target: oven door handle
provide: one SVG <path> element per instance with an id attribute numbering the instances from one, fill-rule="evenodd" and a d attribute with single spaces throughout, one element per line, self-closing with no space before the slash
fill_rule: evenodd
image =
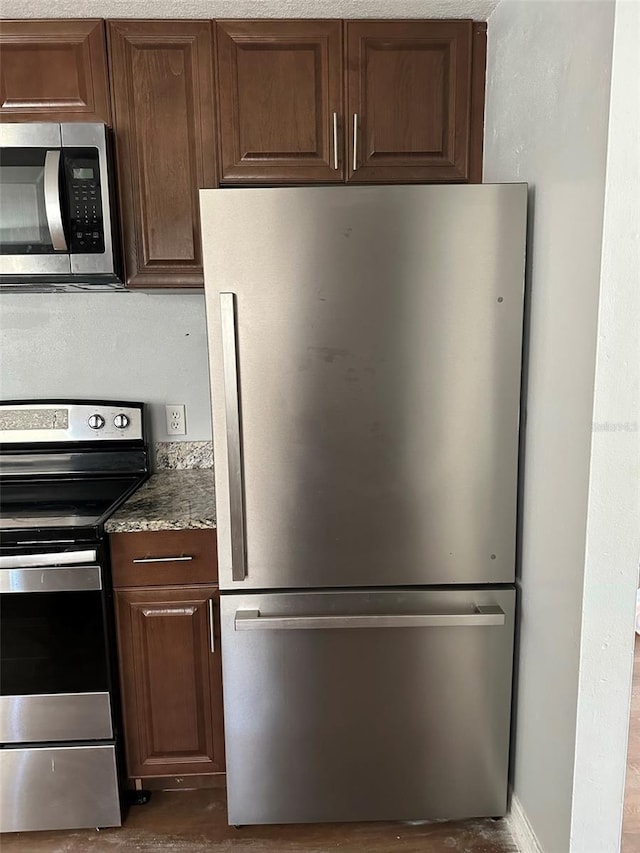
<path id="1" fill-rule="evenodd" d="M 55 251 L 68 251 L 67 241 L 65 237 L 62 216 L 61 196 L 59 179 L 61 154 L 60 150 L 48 150 L 45 155 L 44 172 L 44 194 L 45 212 L 52 245 Z"/>
<path id="2" fill-rule="evenodd" d="M 0 594 L 83 591 L 98 591 L 102 589 L 102 581 L 100 565 L 84 565 L 82 566 L 46 567 L 9 569 L 0 569 Z"/>
<path id="3" fill-rule="evenodd" d="M 0 569 L 15 569 L 59 566 L 95 563 L 97 559 L 97 549 L 87 549 L 86 550 L 46 553 L 28 553 L 0 556 Z"/>

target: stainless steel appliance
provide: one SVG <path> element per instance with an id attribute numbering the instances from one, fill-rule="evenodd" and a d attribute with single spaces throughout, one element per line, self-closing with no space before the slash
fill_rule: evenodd
<path id="1" fill-rule="evenodd" d="M 118 268 L 118 243 L 114 226 L 114 201 L 107 132 L 105 124 L 75 123 L 0 123 L 0 286 L 4 288 L 54 289 L 87 288 L 122 286 Z"/>
<path id="2" fill-rule="evenodd" d="M 103 523 L 116 507 L 147 478 L 148 468 L 141 403 L 55 401 L 39 402 L 8 402 L 0 404 L 0 789 L 0 832 L 121 825 L 122 760 L 109 569 Z"/>
<path id="3" fill-rule="evenodd" d="M 229 822 L 235 824 L 308 821 L 457 818 L 506 813 L 515 596 L 514 575 L 522 314 L 527 187 L 510 185 L 204 190 L 201 199 L 214 430 Z"/>

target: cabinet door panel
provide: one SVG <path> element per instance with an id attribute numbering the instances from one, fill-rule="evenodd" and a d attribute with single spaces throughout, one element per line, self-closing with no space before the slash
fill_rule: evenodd
<path id="1" fill-rule="evenodd" d="M 256 182 L 333 182 L 342 180 L 344 158 L 341 150 L 335 151 L 334 115 L 342 127 L 342 25 L 340 21 L 225 21 L 216 23 L 219 85 L 222 181 L 230 183 Z"/>
<path id="2" fill-rule="evenodd" d="M 116 592 L 116 603 L 126 742 L 129 776 L 136 777 L 193 774 L 222 771 L 224 767 L 223 750 L 219 627 L 210 623 L 212 613 L 218 613 L 218 593 L 215 587 L 165 588 L 120 590 Z"/>
<path id="3" fill-rule="evenodd" d="M 115 129 L 127 282 L 131 287 L 199 287 L 203 285 L 199 218 L 198 189 L 216 186 L 214 128 L 213 50 L 210 21 L 115 21 L 108 24 L 112 79 Z"/>
<path id="4" fill-rule="evenodd" d="M 465 181 L 469 176 L 469 145 L 472 44 L 473 23 L 469 21 L 417 21 L 409 22 L 347 22 L 348 106 L 349 166 L 348 181 L 372 182 Z M 354 134 L 354 114 L 358 126 Z"/>
<path id="5" fill-rule="evenodd" d="M 110 123 L 106 49 L 103 20 L 17 20 L 0 22 L 0 121 L 92 121 Z"/>

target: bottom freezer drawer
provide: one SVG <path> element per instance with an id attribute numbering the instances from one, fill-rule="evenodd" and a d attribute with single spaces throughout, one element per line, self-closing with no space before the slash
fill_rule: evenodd
<path id="1" fill-rule="evenodd" d="M 503 815 L 506 810 L 514 625 L 515 590 L 332 592 L 222 595 L 222 639 L 229 823 L 244 824 L 330 821 L 447 819 Z"/>
<path id="2" fill-rule="evenodd" d="M 116 769 L 115 748 L 112 744 L 96 746 L 7 748 L 0 750 L 0 832 L 9 832 L 120 826 L 121 818 Z"/>

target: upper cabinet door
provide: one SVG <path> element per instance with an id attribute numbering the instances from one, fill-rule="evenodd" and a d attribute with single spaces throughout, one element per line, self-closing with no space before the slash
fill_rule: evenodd
<path id="1" fill-rule="evenodd" d="M 216 186 L 212 26 L 209 21 L 183 20 L 179 21 L 123 20 L 108 22 L 113 101 L 114 125 L 127 284 L 131 287 L 203 287 L 198 190 Z"/>
<path id="2" fill-rule="evenodd" d="M 17 20 L 0 22 L 0 121 L 92 121 L 110 123 L 107 67 L 104 24 L 101 20 Z"/>
<path id="3" fill-rule="evenodd" d="M 288 183 L 339 182 L 344 179 L 344 130 L 342 68 L 342 22 L 310 20 L 223 21 L 216 24 L 218 65 L 221 153 L 221 181 L 227 183 Z"/>
<path id="4" fill-rule="evenodd" d="M 470 178 L 470 142 L 472 75 L 473 21 L 350 21 L 346 23 L 348 114 L 348 180 L 366 182 L 466 181 Z"/>

